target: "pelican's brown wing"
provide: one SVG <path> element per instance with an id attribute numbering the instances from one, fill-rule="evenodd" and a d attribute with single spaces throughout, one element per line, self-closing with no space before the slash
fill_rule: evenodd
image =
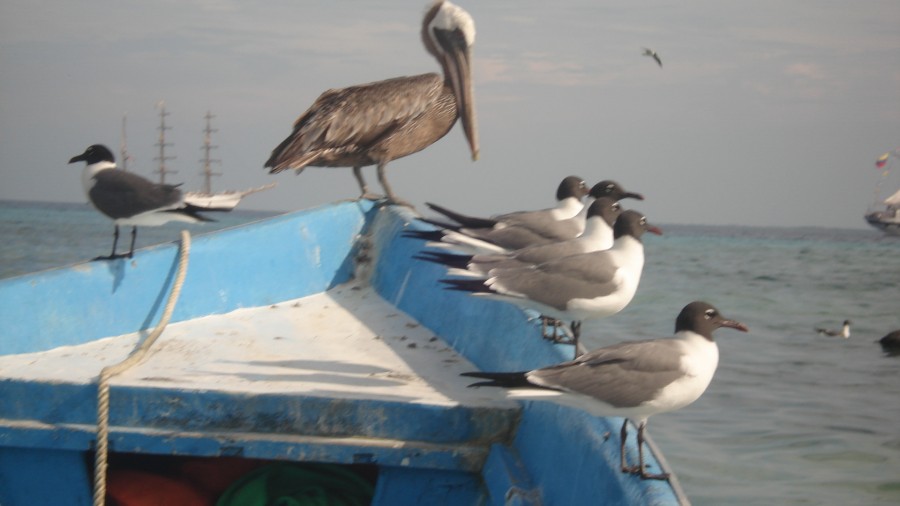
<path id="1" fill-rule="evenodd" d="M 363 153 L 381 139 L 425 113 L 438 99 L 443 89 L 443 79 L 438 74 L 431 73 L 422 75 L 396 78 L 340 89 L 325 91 L 306 112 L 295 122 L 293 131 L 272 153 L 265 166 L 271 168 L 273 173 L 288 169 L 300 169 L 322 158 L 352 157 L 356 153 Z"/>

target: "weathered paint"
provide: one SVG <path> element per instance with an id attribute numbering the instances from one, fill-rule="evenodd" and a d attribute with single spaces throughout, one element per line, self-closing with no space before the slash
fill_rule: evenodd
<path id="1" fill-rule="evenodd" d="M 266 305 L 322 291 L 348 280 L 353 273 L 353 257 L 350 253 L 373 208 L 370 201 L 359 201 L 298 212 L 193 238 L 189 270 L 179 302 L 172 316 L 172 322 L 230 311 L 238 308 Z M 133 259 L 94 262 L 7 279 L 0 283 L 0 320 L 5 324 L 0 330 L 0 355 L 40 351 L 60 346 L 84 343 L 103 337 L 123 334 L 153 327 L 162 311 L 174 277 L 178 259 L 178 244 L 169 244 L 137 251 Z"/>
<path id="2" fill-rule="evenodd" d="M 482 300 L 457 292 L 443 293 L 439 304 L 430 295 L 446 273 L 442 267 L 412 258 L 422 247 L 422 242 L 402 238 L 403 229 L 427 227 L 414 220 L 414 215 L 405 210 L 391 212 L 391 219 L 377 220 L 372 230 L 379 263 L 374 270 L 372 284 L 385 298 L 434 331 L 483 370 L 519 371 L 545 366 L 571 358 L 571 347 L 553 344 L 541 338 L 538 322 L 527 322 L 522 311 L 508 304 Z M 621 418 L 596 418 L 579 411 L 540 402 L 527 402 L 513 444 L 516 451 L 508 455 L 518 455 L 540 492 L 543 504 L 678 504 L 678 498 L 669 482 L 648 480 L 620 472 L 618 436 Z M 645 451 L 646 461 L 655 469 L 660 468 L 651 452 Z M 636 445 L 632 439 L 628 447 L 632 461 L 636 461 Z"/>
<path id="3" fill-rule="evenodd" d="M 459 374 L 475 367 L 427 330 L 378 296 L 370 287 L 354 281 L 321 293 L 268 306 L 244 309 L 170 324 L 148 358 L 113 379 L 109 422 L 120 431 L 190 432 L 204 434 L 236 432 L 270 439 L 273 435 L 327 438 L 362 437 L 436 445 L 427 452 L 447 451 L 451 443 L 471 448 L 510 438 L 519 407 L 497 390 L 492 399 L 467 388 L 468 381 Z M 0 357 L 4 388 L 0 396 L 0 420 L 36 420 L 44 424 L 93 425 L 95 418 L 96 372 L 125 358 L 140 340 L 137 333 L 41 352 Z M 151 444 L 145 450 L 165 453 Z M 31 402 L 41 398 L 52 402 Z"/>
<path id="4" fill-rule="evenodd" d="M 239 396 L 203 390 L 174 389 L 165 393 L 131 386 L 113 388 L 111 447 L 116 451 L 212 456 L 225 455 L 345 463 L 362 462 L 380 465 L 375 504 L 675 504 L 677 499 L 667 482 L 645 481 L 618 471 L 618 419 L 596 419 L 578 411 L 532 401 L 505 422 L 503 411 L 452 408 L 361 400 L 338 402 L 296 396 L 258 394 Z M 275 303 L 328 289 L 351 278 L 357 250 L 364 249 L 370 263 L 357 269 L 385 299 L 440 336 L 480 369 L 522 370 L 557 362 L 570 356 L 571 348 L 542 341 L 536 323 L 526 321 L 516 307 L 438 290 L 442 268 L 412 259 L 423 243 L 402 237 L 402 230 L 415 224 L 411 213 L 401 208 L 374 208 L 368 203 L 351 203 L 298 213 L 196 239 L 188 279 L 173 321 Z M 95 263 L 0 282 L 0 317 L 18 322 L 1 331 L 0 354 L 32 352 L 152 327 L 164 302 L 175 267 L 176 247 L 172 245 L 139 252 L 133 261 Z M 94 387 L 87 385 L 0 382 L 0 471 L 12 474 L 2 479 L 37 482 L 34 465 L 17 470 L 7 464 L 23 453 L 55 455 L 47 471 L 84 481 L 59 468 L 83 461 L 93 441 Z M 3 505 L 31 504 L 24 495 L 9 499 L 10 490 L 1 490 Z M 392 409 L 390 418 L 367 419 L 367 411 Z M 362 247 L 355 239 L 370 228 L 371 235 Z M 68 495 L 56 495 L 57 502 L 76 503 Z M 496 431 L 497 424 L 505 424 L 507 431 Z"/>
<path id="5" fill-rule="evenodd" d="M 454 471 L 429 471 L 420 469 L 397 467 L 381 468 L 372 505 L 399 506 L 444 505 L 451 506 L 475 505 L 484 504 L 484 491 L 477 474 Z M 499 506 L 503 503 L 494 503 Z"/>
<path id="6" fill-rule="evenodd" d="M 54 449 L 24 448 L 3 445 L 0 449 L 0 504 L 7 506 L 27 505 L 32 506 L 54 505 L 81 506 L 92 505 L 90 485 L 91 481 L 86 464 L 86 455 L 80 452 L 62 451 Z"/>
<path id="7" fill-rule="evenodd" d="M 507 506 L 537 506 L 541 504 L 541 496 L 540 489 L 536 488 L 532 482 L 530 475 L 523 465 L 520 458 L 510 446 L 498 444 L 493 444 L 482 469 L 483 481 L 493 504 L 503 504 Z"/>

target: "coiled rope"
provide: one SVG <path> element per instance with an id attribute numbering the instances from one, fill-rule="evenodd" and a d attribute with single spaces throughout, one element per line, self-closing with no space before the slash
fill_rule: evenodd
<path id="1" fill-rule="evenodd" d="M 97 427 L 94 474 L 94 493 L 93 502 L 94 506 L 103 506 L 105 503 L 108 460 L 109 414 L 110 379 L 144 360 L 150 348 L 167 326 L 172 313 L 179 297 L 187 270 L 190 247 L 190 233 L 184 229 L 181 233 L 181 245 L 176 278 L 159 322 L 152 332 L 122 362 L 105 367 L 101 371 L 98 378 Z"/>

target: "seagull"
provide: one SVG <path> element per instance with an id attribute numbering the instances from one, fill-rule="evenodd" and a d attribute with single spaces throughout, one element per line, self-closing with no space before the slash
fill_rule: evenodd
<path id="1" fill-rule="evenodd" d="M 84 161 L 86 165 L 82 174 L 82 183 L 86 194 L 92 205 L 114 222 L 114 240 L 111 254 L 105 257 L 101 256 L 93 260 L 104 260 L 124 257 L 133 258 L 137 226 L 158 226 L 171 221 L 178 221 L 192 223 L 214 221 L 200 214 L 200 210 L 215 211 L 226 211 L 230 209 L 214 208 L 203 208 L 185 202 L 182 193 L 176 185 L 158 184 L 131 172 L 118 170 L 112 152 L 104 145 L 96 144 L 90 146 L 81 154 L 69 159 L 69 164 Z M 116 250 L 120 225 L 132 226 L 131 248 L 127 254 L 117 255 Z"/>
<path id="2" fill-rule="evenodd" d="M 504 254 L 533 245 L 547 244 L 572 239 L 583 233 L 589 205 L 582 205 L 578 213 L 568 218 L 527 220 L 513 219 L 507 222 L 485 223 L 484 227 L 453 226 L 430 220 L 424 220 L 438 226 L 442 226 L 444 230 L 433 232 L 419 231 L 409 234 L 417 237 L 432 241 L 434 245 L 439 242 L 450 244 L 449 249 L 460 249 L 475 253 L 497 253 Z M 592 201 L 600 197 L 607 197 L 616 200 L 627 198 L 644 199 L 641 194 L 627 191 L 613 181 L 607 180 L 596 184 L 587 193 L 588 200 Z M 520 215 L 520 213 L 512 213 L 504 216 Z"/>
<path id="3" fill-rule="evenodd" d="M 412 230 L 404 232 L 404 236 L 430 241 L 432 246 L 472 252 L 497 253 L 504 254 L 533 243 L 550 242 L 543 234 L 531 230 L 527 225 L 534 224 L 544 230 L 552 230 L 553 225 L 574 218 L 583 208 L 582 201 L 589 190 L 583 179 L 577 176 L 567 176 L 558 186 L 556 195 L 557 205 L 551 208 L 534 211 L 519 211 L 486 218 L 467 216 L 432 203 L 425 203 L 432 209 L 458 223 L 454 224 L 427 218 L 419 218 L 420 221 L 439 227 L 438 231 Z"/>
<path id="4" fill-rule="evenodd" d="M 657 63 L 660 67 L 662 67 L 662 63 L 660 58 L 657 52 L 649 48 L 644 47 L 642 55 L 652 57 Z"/>
<path id="5" fill-rule="evenodd" d="M 842 337 L 846 339 L 850 337 L 850 328 L 851 320 L 844 320 L 841 330 L 834 330 L 822 328 L 816 328 L 816 331 L 818 334 L 832 337 Z"/>
<path id="6" fill-rule="evenodd" d="M 680 409 L 697 400 L 707 389 L 717 367 L 719 352 L 712 333 L 719 328 L 725 327 L 747 332 L 748 328 L 742 323 L 723 317 L 716 308 L 706 302 L 696 301 L 684 307 L 676 319 L 674 338 L 668 338 L 625 342 L 597 349 L 568 362 L 525 372 L 468 372 L 461 375 L 489 380 L 469 385 L 509 388 L 510 397 L 532 400 L 544 400 L 583 410 L 597 417 L 618 416 L 625 418 L 620 433 L 621 472 L 640 475 L 644 479 L 668 479 L 667 473 L 653 474 L 646 471 L 643 455 L 644 434 L 649 416 Z M 625 452 L 628 418 L 636 423 L 639 461 L 637 466 L 627 466 Z"/>
<path id="7" fill-rule="evenodd" d="M 618 201 L 605 197 L 594 200 L 588 208 L 584 232 L 574 239 L 530 246 L 507 253 L 466 254 L 425 251 L 415 258 L 446 265 L 449 275 L 468 277 L 482 277 L 494 269 L 504 269 L 526 267 L 567 256 L 611 249 L 614 243 L 613 226 L 622 211 Z M 542 336 L 556 342 L 561 342 L 558 331 L 563 322 L 553 318 L 542 317 Z M 548 333 L 548 324 L 552 329 L 552 333 Z"/>
<path id="8" fill-rule="evenodd" d="M 512 225 L 522 225 L 537 231 L 542 232 L 555 222 L 572 218 L 579 214 L 586 215 L 586 209 L 590 202 L 583 203 L 584 196 L 588 196 L 591 200 L 601 197 L 607 197 L 617 201 L 626 198 L 634 198 L 643 201 L 643 196 L 637 193 L 627 191 L 614 181 L 608 180 L 601 181 L 588 190 L 584 180 L 576 176 L 568 176 L 560 184 L 557 190 L 558 205 L 553 208 L 534 211 L 522 211 L 504 214 L 490 218 L 474 218 L 463 215 L 432 203 L 425 203 L 433 210 L 442 214 L 458 223 L 461 227 L 476 228 L 501 228 Z"/>
<path id="9" fill-rule="evenodd" d="M 372 198 L 361 172 L 362 166 L 377 165 L 377 175 L 390 203 L 409 205 L 396 197 L 386 179 L 385 168 L 389 162 L 423 150 L 447 134 L 459 118 L 471 151 L 472 159 L 477 160 L 479 152 L 471 74 L 471 49 L 475 39 L 475 24 L 469 13 L 449 1 L 435 1 L 428 7 L 422 22 L 421 34 L 424 47 L 442 66 L 443 76 L 433 73 L 391 79 L 324 92 L 295 122 L 292 133 L 276 147 L 265 164 L 273 174 L 290 168 L 299 173 L 307 166 L 330 167 L 352 167 L 361 191 L 361 198 Z"/>
<path id="10" fill-rule="evenodd" d="M 638 200 L 645 200 L 642 194 L 625 190 L 619 183 L 611 180 L 603 180 L 593 186 L 589 192 L 587 197 L 595 199 L 602 197 L 607 197 L 618 201 L 627 198 L 632 198 Z"/>
<path id="11" fill-rule="evenodd" d="M 887 334 L 878 341 L 885 352 L 891 355 L 900 355 L 900 328 Z"/>
<path id="12" fill-rule="evenodd" d="M 613 226 L 621 213 L 619 201 L 603 197 L 594 201 L 588 209 L 585 230 L 581 235 L 573 239 L 545 244 L 534 245 L 503 254 L 481 254 L 471 255 L 430 251 L 423 252 L 417 258 L 443 264 L 449 268 L 448 275 L 477 276 L 487 275 L 492 269 L 526 267 L 567 256 L 605 250 L 612 248 L 614 240 Z"/>
<path id="13" fill-rule="evenodd" d="M 588 194 L 589 190 L 584 180 L 577 176 L 568 176 L 559 183 L 556 195 L 557 205 L 551 208 L 532 211 L 520 211 L 508 213 L 489 218 L 479 218 L 467 216 L 433 203 L 426 202 L 427 207 L 458 223 L 462 227 L 477 229 L 498 229 L 517 224 L 534 227 L 540 229 L 560 220 L 572 218 L 582 210 L 584 197 Z"/>
<path id="14" fill-rule="evenodd" d="M 641 236 L 646 232 L 661 234 L 661 230 L 649 224 L 642 214 L 632 209 L 622 212 L 615 224 L 615 239 L 613 247 L 607 250 L 568 256 L 527 267 L 491 270 L 485 277 L 473 279 L 448 278 L 440 280 L 451 289 L 468 292 L 475 296 L 509 302 L 557 320 L 572 320 L 572 341 L 578 354 L 578 339 L 582 320 L 601 318 L 616 314 L 629 304 L 637 289 L 644 263 L 644 256 Z"/>

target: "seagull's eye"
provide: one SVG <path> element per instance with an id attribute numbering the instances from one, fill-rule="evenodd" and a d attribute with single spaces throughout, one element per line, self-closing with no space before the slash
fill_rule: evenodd
<path id="1" fill-rule="evenodd" d="M 619 211 L 620 209 L 620 204 L 617 202 L 616 202 L 610 207 L 615 211 Z"/>
<path id="2" fill-rule="evenodd" d="M 609 194 L 611 192 L 615 189 L 615 185 L 611 184 L 610 184 L 606 186 L 606 190 Z"/>
<path id="3" fill-rule="evenodd" d="M 640 225 L 642 226 L 646 226 L 647 222 L 646 218 L 644 217 L 642 217 L 640 221 Z"/>
<path id="4" fill-rule="evenodd" d="M 705 313 L 705 318 L 707 319 L 711 319 L 716 316 L 716 311 L 712 309 L 708 309 Z"/>

